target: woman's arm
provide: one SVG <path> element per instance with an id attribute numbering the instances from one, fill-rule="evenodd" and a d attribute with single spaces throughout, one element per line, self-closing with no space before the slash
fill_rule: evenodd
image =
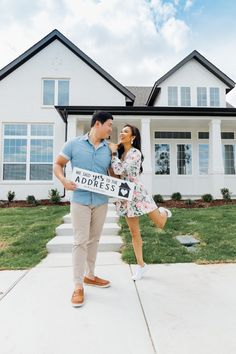
<path id="1" fill-rule="evenodd" d="M 138 176 L 140 174 L 141 158 L 141 154 L 139 150 L 135 149 L 135 150 L 130 152 L 126 159 L 124 161 L 120 160 L 117 156 L 112 156 L 111 166 L 115 174 L 120 175 L 125 173 L 128 175 L 134 176 Z"/>

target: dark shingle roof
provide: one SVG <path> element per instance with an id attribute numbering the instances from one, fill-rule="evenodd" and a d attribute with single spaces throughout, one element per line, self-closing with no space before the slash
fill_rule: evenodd
<path id="1" fill-rule="evenodd" d="M 231 108 L 235 108 L 235 106 L 234 106 L 228 102 L 226 102 L 226 107 Z"/>
<path id="2" fill-rule="evenodd" d="M 144 86 L 126 86 L 127 89 L 132 92 L 135 96 L 134 106 L 146 106 L 146 103 L 152 89 L 152 87 Z"/>

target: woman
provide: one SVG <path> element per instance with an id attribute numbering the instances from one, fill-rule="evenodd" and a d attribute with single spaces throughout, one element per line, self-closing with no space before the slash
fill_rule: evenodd
<path id="1" fill-rule="evenodd" d="M 141 279 L 147 269 L 147 265 L 143 262 L 142 241 L 139 224 L 139 216 L 147 214 L 157 227 L 164 228 L 167 218 L 172 216 L 170 211 L 162 207 L 158 209 L 153 199 L 147 192 L 139 177 L 142 172 L 142 166 L 143 156 L 141 150 L 141 140 L 140 133 L 137 127 L 127 124 L 123 128 L 120 134 L 120 140 L 119 144 L 110 143 L 109 146 L 112 153 L 112 159 L 111 166 L 115 174 L 118 175 L 123 179 L 135 183 L 135 187 L 133 195 L 132 201 L 120 200 L 116 201 L 116 207 L 117 211 L 120 216 L 125 216 L 132 236 L 132 241 L 137 262 L 137 267 L 132 279 L 137 280 Z"/>

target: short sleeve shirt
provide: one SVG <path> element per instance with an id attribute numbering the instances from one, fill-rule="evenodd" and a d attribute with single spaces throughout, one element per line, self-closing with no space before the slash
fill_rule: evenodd
<path id="1" fill-rule="evenodd" d="M 72 169 L 76 167 L 103 174 L 107 175 L 111 162 L 111 152 L 107 140 L 102 140 L 98 147 L 95 148 L 91 142 L 87 133 L 85 136 L 79 137 L 74 138 L 65 143 L 60 153 L 60 155 L 70 161 Z M 85 205 L 92 205 L 96 206 L 102 204 L 108 203 L 108 196 L 101 194 L 84 190 L 78 189 L 72 192 L 72 197 L 71 201 L 79 203 Z"/>

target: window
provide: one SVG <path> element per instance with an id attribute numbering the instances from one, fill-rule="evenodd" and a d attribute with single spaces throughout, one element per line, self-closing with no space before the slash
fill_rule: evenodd
<path id="1" fill-rule="evenodd" d="M 30 180 L 51 180 L 52 178 L 52 172 L 53 150 L 53 140 L 51 139 L 31 139 L 30 144 Z"/>
<path id="2" fill-rule="evenodd" d="M 198 139 L 209 139 L 209 132 L 198 132 Z"/>
<path id="3" fill-rule="evenodd" d="M 219 88 L 211 87 L 210 90 L 210 106 L 217 107 L 221 106 L 220 105 L 219 92 Z"/>
<path id="4" fill-rule="evenodd" d="M 177 87 L 173 86 L 169 86 L 171 87 L 168 87 L 168 106 L 178 106 L 178 91 Z"/>
<path id="5" fill-rule="evenodd" d="M 178 131 L 172 132 L 160 131 L 156 131 L 154 137 L 155 135 L 155 139 L 187 139 L 191 139 L 191 132 L 184 132 Z"/>
<path id="6" fill-rule="evenodd" d="M 69 80 L 60 80 L 48 79 L 44 79 L 43 82 L 43 105 L 50 105 L 48 106 L 55 105 L 69 105 Z"/>
<path id="7" fill-rule="evenodd" d="M 191 106 L 191 100 L 190 91 L 190 87 L 181 87 L 181 106 Z"/>
<path id="8" fill-rule="evenodd" d="M 170 173 L 170 145 L 168 144 L 155 144 L 155 174 L 160 175 L 169 175 Z"/>
<path id="9" fill-rule="evenodd" d="M 180 175 L 188 175 L 192 174 L 192 148 L 190 144 L 177 144 L 177 174 Z"/>
<path id="10" fill-rule="evenodd" d="M 223 145 L 223 152 L 224 166 L 225 174 L 231 175 L 233 174 L 234 176 L 235 172 L 235 146 L 233 145 Z"/>
<path id="11" fill-rule="evenodd" d="M 208 170 L 209 156 L 209 145 L 207 144 L 199 144 L 199 173 L 200 175 L 204 175 L 208 174 Z"/>
<path id="12" fill-rule="evenodd" d="M 224 139 L 234 139 L 234 132 L 221 132 L 221 138 Z"/>
<path id="13" fill-rule="evenodd" d="M 221 132 L 221 139 L 234 139 L 234 132 Z M 198 135 L 198 139 L 209 139 L 209 132 L 199 132 Z"/>
<path id="14" fill-rule="evenodd" d="M 53 145 L 53 124 L 5 124 L 4 127 L 3 169 L 3 180 L 52 180 Z"/>
<path id="15" fill-rule="evenodd" d="M 198 87 L 197 90 L 197 106 L 207 106 L 207 91 L 206 87 Z"/>

